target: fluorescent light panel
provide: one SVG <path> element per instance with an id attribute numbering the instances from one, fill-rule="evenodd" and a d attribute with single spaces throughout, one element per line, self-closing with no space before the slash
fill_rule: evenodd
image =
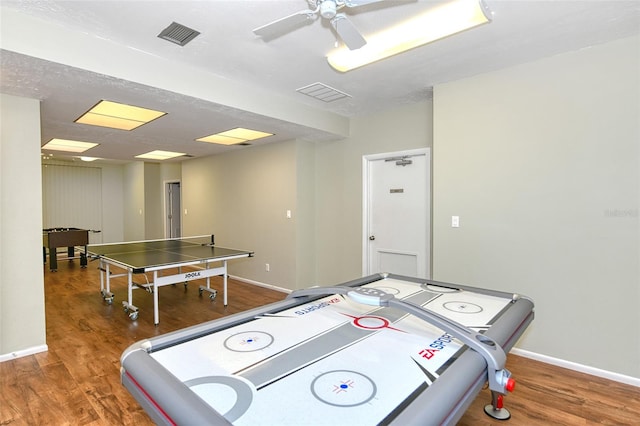
<path id="1" fill-rule="evenodd" d="M 149 109 L 115 102 L 102 100 L 74 122 L 78 123 L 125 130 L 132 130 L 167 114 L 163 112 Z"/>
<path id="2" fill-rule="evenodd" d="M 369 37 L 366 45 L 359 49 L 353 50 L 343 48 L 329 54 L 327 60 L 332 67 L 341 72 L 346 72 L 371 63 L 446 37 L 491 21 L 491 13 L 482 0 L 452 0 L 410 20 Z"/>
<path id="3" fill-rule="evenodd" d="M 227 145 L 233 145 L 266 137 L 274 135 L 273 134 L 244 128 L 237 128 L 196 139 L 196 141 Z"/>
<path id="4" fill-rule="evenodd" d="M 135 156 L 135 158 L 145 159 L 160 160 L 164 160 L 178 157 L 186 155 L 186 153 L 182 153 L 167 151 L 155 150 L 150 152 L 143 154 Z"/>
<path id="5" fill-rule="evenodd" d="M 84 152 L 94 147 L 100 144 L 94 143 L 71 140 L 60 139 L 54 138 L 44 145 L 41 149 L 80 153 Z"/>
<path id="6" fill-rule="evenodd" d="M 231 137 L 224 136 L 219 134 L 214 134 L 202 138 L 196 139 L 196 141 L 212 143 L 224 145 L 233 145 L 239 143 L 245 142 L 246 140 L 239 139 Z"/>

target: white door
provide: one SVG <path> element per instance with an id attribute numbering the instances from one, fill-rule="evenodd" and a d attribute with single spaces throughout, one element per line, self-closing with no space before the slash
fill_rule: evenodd
<path id="1" fill-rule="evenodd" d="M 365 242 L 366 246 L 364 263 L 366 274 L 385 272 L 430 279 L 430 157 L 428 149 L 416 151 L 408 151 L 377 156 L 365 157 L 365 184 L 367 188 L 365 203 Z"/>
<path id="2" fill-rule="evenodd" d="M 166 215 L 165 219 L 166 227 L 166 238 L 172 238 L 181 237 L 181 193 L 180 182 L 167 182 L 165 188 L 165 207 Z"/>

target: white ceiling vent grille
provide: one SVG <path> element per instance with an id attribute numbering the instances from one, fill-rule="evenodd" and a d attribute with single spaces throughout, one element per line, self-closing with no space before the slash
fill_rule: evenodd
<path id="1" fill-rule="evenodd" d="M 185 45 L 201 33 L 199 32 L 175 22 L 173 22 L 159 34 L 158 37 L 181 46 Z"/>
<path id="2" fill-rule="evenodd" d="M 345 93 L 326 85 L 318 82 L 313 84 L 300 88 L 296 90 L 298 92 L 325 102 L 331 102 L 351 96 Z"/>

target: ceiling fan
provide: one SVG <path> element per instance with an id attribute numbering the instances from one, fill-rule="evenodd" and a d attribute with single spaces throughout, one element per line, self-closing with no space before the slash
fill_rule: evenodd
<path id="1" fill-rule="evenodd" d="M 295 13 L 272 22 L 253 30 L 255 34 L 266 39 L 275 37 L 293 29 L 298 26 L 312 21 L 316 19 L 320 16 L 324 19 L 328 19 L 340 38 L 350 50 L 355 50 L 365 45 L 366 41 L 358 30 L 346 16 L 344 13 L 337 13 L 344 8 L 354 8 L 365 5 L 380 2 L 385 0 L 307 0 L 310 9 L 301 11 Z"/>

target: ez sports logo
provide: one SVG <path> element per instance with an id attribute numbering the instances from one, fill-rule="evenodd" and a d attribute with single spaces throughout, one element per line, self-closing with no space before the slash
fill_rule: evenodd
<path id="1" fill-rule="evenodd" d="M 445 333 L 437 339 L 430 344 L 429 347 L 423 349 L 418 353 L 422 358 L 429 359 L 433 358 L 439 351 L 445 349 L 446 346 L 453 341 L 453 337 L 449 334 Z"/>

